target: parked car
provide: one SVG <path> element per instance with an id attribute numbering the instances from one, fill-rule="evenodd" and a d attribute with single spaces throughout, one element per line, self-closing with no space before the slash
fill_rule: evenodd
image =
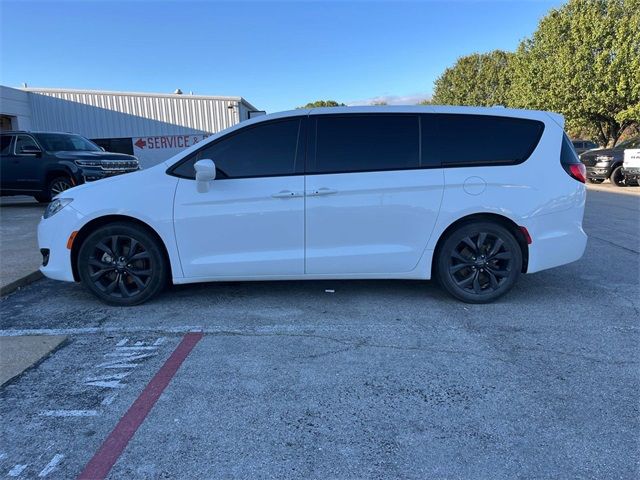
<path id="1" fill-rule="evenodd" d="M 640 148 L 629 148 L 624 150 L 623 172 L 627 185 L 634 185 L 638 186 L 640 183 Z"/>
<path id="2" fill-rule="evenodd" d="M 41 270 L 48 278 L 81 282 L 102 301 L 118 305 L 138 304 L 156 295 L 171 279 L 176 284 L 219 281 L 330 279 L 438 279 L 443 288 L 463 302 L 482 303 L 495 300 L 513 287 L 521 273 L 531 273 L 572 262 L 582 257 L 587 239 L 582 227 L 585 199 L 585 170 L 562 128 L 563 116 L 546 112 L 488 108 L 450 107 L 393 107 L 389 106 L 304 109 L 254 118 L 212 136 L 162 164 L 132 174 L 75 187 L 58 196 L 47 208 L 37 232 L 43 259 Z M 465 131 L 465 142 L 459 142 L 460 131 Z"/>
<path id="3" fill-rule="evenodd" d="M 618 144 L 614 148 L 600 149 L 586 152 L 579 156 L 581 160 L 585 165 L 587 173 L 587 180 L 591 183 L 598 184 L 602 183 L 608 178 L 612 184 L 622 187 L 627 185 L 623 171 L 624 149 L 640 148 L 640 137 L 634 137 Z"/>
<path id="4" fill-rule="evenodd" d="M 571 141 L 577 154 L 581 154 L 589 150 L 599 148 L 598 144 L 590 140 L 577 139 Z"/>
<path id="5" fill-rule="evenodd" d="M 79 135 L 66 133 L 11 131 L 0 134 L 0 195 L 33 195 L 39 202 L 48 202 L 56 195 L 74 186 L 111 176 L 138 170 L 140 165 L 134 156 L 116 153 L 108 153 L 91 141 Z"/>

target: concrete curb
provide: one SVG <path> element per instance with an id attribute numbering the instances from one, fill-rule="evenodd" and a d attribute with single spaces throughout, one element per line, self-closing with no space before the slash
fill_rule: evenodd
<path id="1" fill-rule="evenodd" d="M 0 388 L 3 388 L 17 380 L 26 372 L 36 368 L 60 349 L 67 345 L 69 341 L 68 336 L 64 335 L 52 336 L 36 336 L 30 337 L 36 340 L 45 338 L 53 340 L 52 344 L 38 351 L 37 346 L 35 349 L 37 353 L 34 355 L 33 346 L 24 349 L 29 353 L 26 355 L 14 355 L 17 352 L 9 353 L 12 369 L 7 369 L 5 365 L 2 365 L 2 372 L 0 375 Z M 27 336 L 19 337 L 1 337 L 3 341 L 9 341 L 17 339 L 18 341 L 27 339 Z M 3 350 L 6 358 L 6 344 Z M 5 357 L 2 361 L 6 361 Z"/>
<path id="2" fill-rule="evenodd" d="M 6 296 L 20 288 L 36 281 L 44 277 L 39 270 L 30 273 L 24 276 L 1 287 L 0 288 L 0 297 Z"/>

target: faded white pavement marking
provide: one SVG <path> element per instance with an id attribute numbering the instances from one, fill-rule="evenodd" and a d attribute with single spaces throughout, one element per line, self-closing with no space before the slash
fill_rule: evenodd
<path id="1" fill-rule="evenodd" d="M 72 328 L 33 329 L 16 329 L 0 330 L 0 336 L 12 337 L 14 336 L 37 335 L 63 335 L 86 334 L 91 334 L 120 333 L 124 334 L 137 333 L 167 333 L 182 334 L 192 332 L 201 332 L 205 330 L 200 326 L 173 326 L 175 327 L 157 328 L 125 327 L 94 327 Z M 214 327 L 220 331 L 224 331 L 222 327 Z"/>
<path id="2" fill-rule="evenodd" d="M 44 410 L 39 413 L 40 416 L 57 417 L 83 417 L 98 416 L 99 412 L 96 410 Z"/>
<path id="3" fill-rule="evenodd" d="M 8 476 L 12 477 L 16 477 L 18 476 L 27 468 L 28 464 L 17 464 L 8 472 Z"/>
<path id="4" fill-rule="evenodd" d="M 38 476 L 40 477 L 44 477 L 53 471 L 62 460 L 65 456 L 61 454 L 56 454 L 52 459 L 39 474 Z"/>

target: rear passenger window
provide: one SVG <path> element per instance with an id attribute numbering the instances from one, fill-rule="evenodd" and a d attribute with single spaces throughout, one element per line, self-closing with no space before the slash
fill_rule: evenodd
<path id="1" fill-rule="evenodd" d="M 12 137 L 13 136 L 5 135 L 4 136 L 0 136 L 0 155 L 9 155 L 10 153 L 10 148 Z"/>
<path id="2" fill-rule="evenodd" d="M 427 114 L 422 116 L 422 139 L 423 165 L 436 165 L 440 163 L 444 166 L 469 166 L 515 164 L 524 162 L 531 154 L 541 138 L 544 128 L 543 122 L 534 120 L 483 115 L 443 114 Z"/>
<path id="3" fill-rule="evenodd" d="M 377 114 L 373 115 L 319 115 L 315 117 L 315 127 L 316 135 L 315 156 L 311 154 L 309 173 L 334 173 L 408 169 L 419 167 L 419 119 L 417 115 L 396 115 Z"/>

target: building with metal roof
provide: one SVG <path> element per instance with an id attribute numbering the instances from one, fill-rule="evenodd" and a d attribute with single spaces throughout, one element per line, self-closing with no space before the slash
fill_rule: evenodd
<path id="1" fill-rule="evenodd" d="M 26 88 L 18 89 L 0 86 L 0 128 L 39 131 L 57 131 L 77 133 L 91 139 L 106 150 L 137 155 L 143 166 L 150 166 L 164 160 L 211 134 L 218 132 L 260 113 L 254 106 L 242 97 L 208 96 L 177 93 L 165 94 L 41 88 Z"/>

